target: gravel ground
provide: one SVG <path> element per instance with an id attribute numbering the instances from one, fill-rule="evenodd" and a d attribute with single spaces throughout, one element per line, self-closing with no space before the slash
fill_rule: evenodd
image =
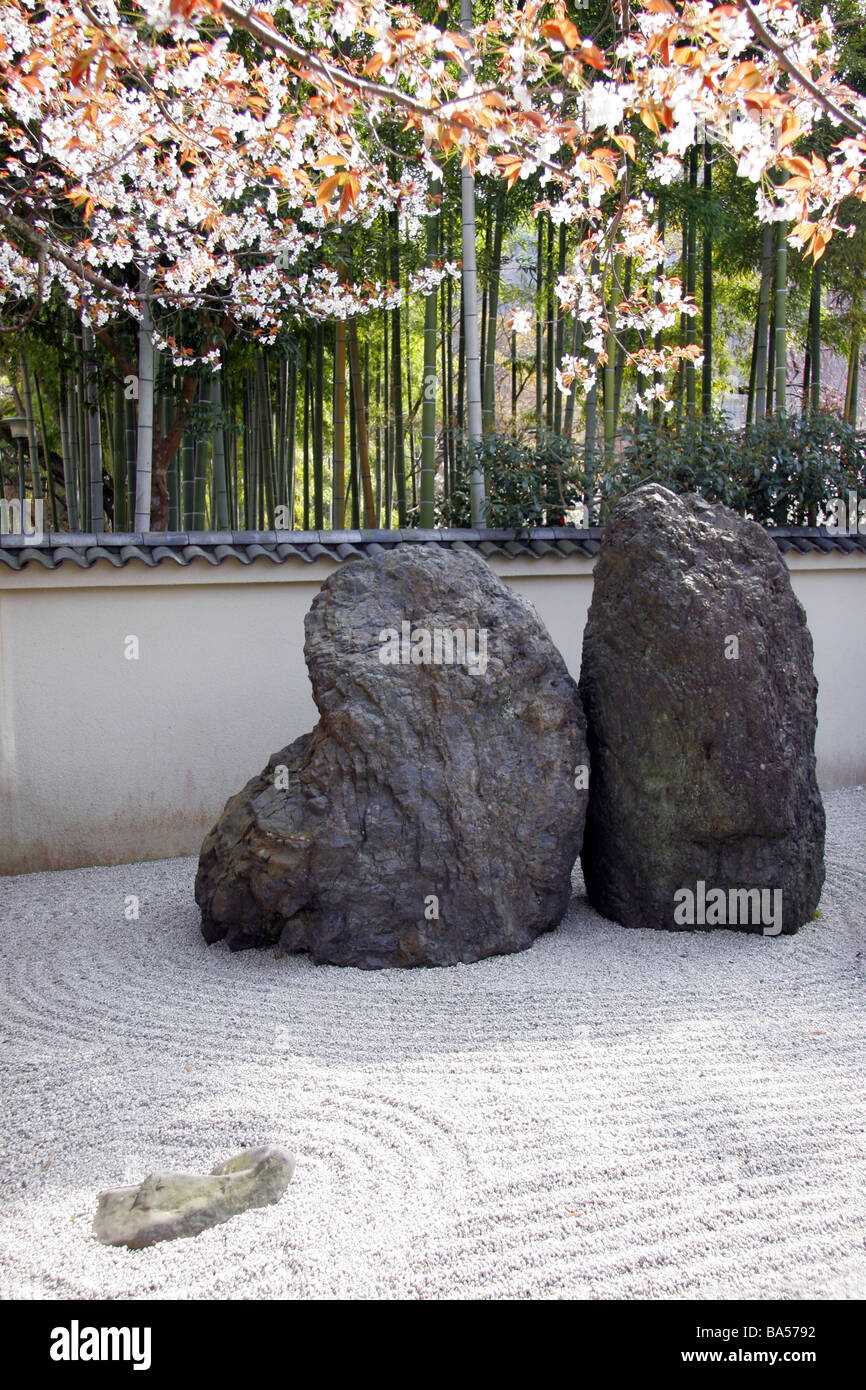
<path id="1" fill-rule="evenodd" d="M 866 1296 L 866 1143 L 863 896 L 866 885 L 866 788 L 835 792 L 828 800 L 828 876 L 819 919 L 791 938 L 623 930 L 587 907 L 580 882 L 565 923 L 525 953 L 447 970 L 366 972 L 203 945 L 192 898 L 193 858 L 0 879 L 3 1131 L 0 1159 L 0 1296 L 16 1298 L 309 1298 L 318 1297 L 861 1298 Z M 90 1234 L 98 1191 L 167 1167 L 203 1172 L 241 1147 L 281 1143 L 298 1154 L 296 1177 L 281 1202 L 189 1239 L 134 1252 L 101 1247 Z M 124 920 L 125 898 L 140 897 L 140 920 Z"/>

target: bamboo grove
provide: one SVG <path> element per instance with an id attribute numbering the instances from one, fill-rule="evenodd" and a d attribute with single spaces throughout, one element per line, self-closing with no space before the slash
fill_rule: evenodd
<path id="1" fill-rule="evenodd" d="M 865 230 L 859 197 L 842 201 L 836 219 L 850 235 L 833 239 L 817 260 L 790 243 L 791 222 L 757 218 L 753 184 L 738 175 L 737 158 L 710 127 L 698 129 L 675 176 L 656 155 L 648 128 L 620 140 L 630 155 L 623 185 L 604 193 L 605 216 L 617 220 L 628 196 L 639 194 L 650 207 L 667 274 L 682 287 L 684 307 L 673 324 L 651 332 L 624 309 L 664 293 L 623 245 L 606 256 L 600 242 L 585 271 L 604 308 L 604 336 L 599 346 L 590 317 L 561 288 L 586 243 L 589 224 L 559 216 L 540 170 L 506 179 L 480 165 L 472 180 L 471 248 L 478 261 L 477 324 L 467 322 L 465 160 L 441 158 L 438 192 L 421 217 L 405 215 L 397 200 L 365 220 L 327 221 L 314 247 L 263 251 L 261 260 L 323 261 L 361 297 L 375 282 L 385 290 L 356 313 L 295 305 L 268 335 L 206 296 L 180 298 L 173 313 L 153 304 L 142 272 L 139 319 L 118 313 L 100 325 L 56 290 L 6 312 L 0 344 L 0 461 L 4 498 L 40 501 L 51 529 L 93 533 L 142 530 L 140 458 L 152 460 L 152 528 L 181 532 L 425 526 L 468 520 L 460 505 L 473 463 L 469 350 L 477 327 L 482 437 L 518 441 L 529 468 L 544 439 L 578 462 L 576 491 L 557 490 L 534 519 L 564 521 L 578 496 L 590 521 L 598 518 L 608 476 L 620 466 L 626 439 L 640 426 L 675 435 L 697 420 L 712 421 L 731 379 L 744 380 L 746 431 L 771 418 L 834 412 L 857 429 Z M 396 121 L 376 130 L 387 177 L 399 182 L 418 160 L 415 137 Z M 853 5 L 837 4 L 849 88 L 864 91 L 860 39 Z M 598 0 L 574 15 L 605 51 L 615 45 L 622 12 Z M 828 155 L 835 133 L 824 120 L 795 148 L 802 165 Z M 826 390 L 821 373 L 828 351 L 848 358 L 844 398 Z M 577 382 L 562 364 L 588 361 L 588 380 Z M 328 180 L 344 193 L 354 175 L 333 173 Z M 649 375 L 645 364 L 654 351 L 659 366 Z M 17 225 L 13 207 L 0 234 Z"/>

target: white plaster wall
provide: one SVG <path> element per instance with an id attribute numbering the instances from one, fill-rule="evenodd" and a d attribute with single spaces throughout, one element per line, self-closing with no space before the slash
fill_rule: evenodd
<path id="1" fill-rule="evenodd" d="M 116 570 L 103 563 L 83 572 L 68 564 L 49 572 L 31 565 L 21 572 L 0 572 L 0 872 L 10 873 L 194 853 L 225 802 L 276 750 L 313 726 L 317 718 L 303 657 L 303 618 L 332 563 L 274 565 L 265 560 L 246 567 L 230 561 L 216 568 L 199 561 L 185 569 L 166 563 L 152 570 L 135 563 Z M 818 770 L 825 788 L 866 782 L 866 558 L 795 557 L 791 576 L 813 628 L 819 684 Z M 591 562 L 576 558 L 494 560 L 491 567 L 534 604 L 577 679 L 582 636 L 591 594 Z M 130 634 L 139 638 L 139 660 L 125 660 L 124 641 Z"/>
<path id="2" fill-rule="evenodd" d="M 866 784 L 866 564 L 862 558 L 838 560 L 828 557 L 799 557 L 789 562 L 793 588 L 805 609 L 813 641 L 815 670 L 818 681 L 818 725 L 816 748 L 819 780 L 823 789 Z"/>

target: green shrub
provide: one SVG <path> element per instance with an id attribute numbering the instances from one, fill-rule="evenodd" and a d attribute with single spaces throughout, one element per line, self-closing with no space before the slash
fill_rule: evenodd
<path id="1" fill-rule="evenodd" d="M 625 446 L 614 467 L 599 474 L 602 520 L 619 497 L 645 482 L 657 481 L 679 493 L 695 491 L 710 501 L 719 501 L 765 525 L 820 525 L 833 498 L 844 497 L 849 488 L 862 492 L 866 486 L 866 437 L 832 415 L 821 413 L 809 416 L 774 417 L 737 431 L 720 418 L 685 422 L 679 431 L 643 421 L 626 437 Z"/>
<path id="2" fill-rule="evenodd" d="M 582 500 L 585 483 L 581 446 L 546 432 L 529 431 L 523 436 L 492 434 L 485 437 L 479 451 L 485 475 L 487 510 L 486 525 L 493 528 L 516 528 L 563 524 L 566 512 Z M 469 481 L 471 455 L 467 439 L 463 436 L 457 442 L 458 481 L 448 500 L 439 500 L 437 522 L 443 526 L 466 527 L 471 525 Z"/>
<path id="3" fill-rule="evenodd" d="M 659 426 L 644 418 L 623 438 L 614 464 L 606 464 L 599 450 L 594 457 L 591 513 L 594 524 L 603 523 L 618 499 L 646 482 L 658 482 L 678 493 L 697 492 L 711 502 L 719 501 L 766 526 L 817 525 L 826 519 L 833 498 L 846 498 L 849 489 L 866 496 L 866 436 L 832 415 L 821 413 L 808 416 L 773 417 L 744 429 L 734 429 L 721 417 L 684 422 L 677 431 L 668 421 Z M 488 527 L 509 528 L 561 524 L 566 514 L 585 498 L 586 474 L 583 444 L 531 429 L 522 435 L 490 434 L 479 448 L 485 475 Z M 469 456 L 468 440 L 458 439 L 458 481 L 448 501 L 438 498 L 436 519 L 439 526 L 470 527 Z"/>

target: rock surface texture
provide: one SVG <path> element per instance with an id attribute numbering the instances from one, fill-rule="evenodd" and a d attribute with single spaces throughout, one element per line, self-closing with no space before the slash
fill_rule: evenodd
<path id="1" fill-rule="evenodd" d="M 140 1185 L 110 1190 L 100 1194 L 93 1232 L 103 1244 L 128 1246 L 133 1249 L 143 1248 L 161 1241 L 197 1235 L 205 1229 L 224 1222 L 250 1208 L 276 1203 L 286 1190 L 295 1169 L 295 1157 L 279 1147 L 263 1147 L 244 1151 L 214 1168 L 208 1176 L 167 1172 L 150 1174 Z"/>
<path id="2" fill-rule="evenodd" d="M 633 927 L 731 926 L 770 934 L 791 933 L 813 917 L 823 883 L 824 813 L 815 774 L 816 693 L 811 636 L 777 546 L 759 525 L 694 496 L 678 497 L 658 485 L 646 485 L 617 505 L 604 532 L 584 641 L 580 689 L 586 714 L 591 767 L 590 794 L 582 861 L 590 902 L 607 918 Z M 756 901 L 730 890 L 781 890 L 780 922 L 754 921 Z M 714 890 L 723 890 L 728 910 L 702 913 L 701 903 Z M 696 916 L 690 921 L 682 889 L 696 895 Z"/>
<path id="3" fill-rule="evenodd" d="M 387 553 L 346 563 L 326 581 L 306 618 L 305 654 L 320 719 L 314 731 L 272 756 L 267 767 L 230 801 L 203 845 L 196 884 L 204 935 L 210 943 L 225 937 L 233 949 L 279 942 L 284 950 L 309 952 L 315 961 L 369 968 L 452 964 L 525 948 L 560 921 L 570 897 L 570 874 L 580 847 L 588 795 L 574 769 L 588 764 L 582 711 L 576 685 L 533 607 L 496 578 L 482 558 L 469 551 L 446 551 L 407 544 Z"/>

